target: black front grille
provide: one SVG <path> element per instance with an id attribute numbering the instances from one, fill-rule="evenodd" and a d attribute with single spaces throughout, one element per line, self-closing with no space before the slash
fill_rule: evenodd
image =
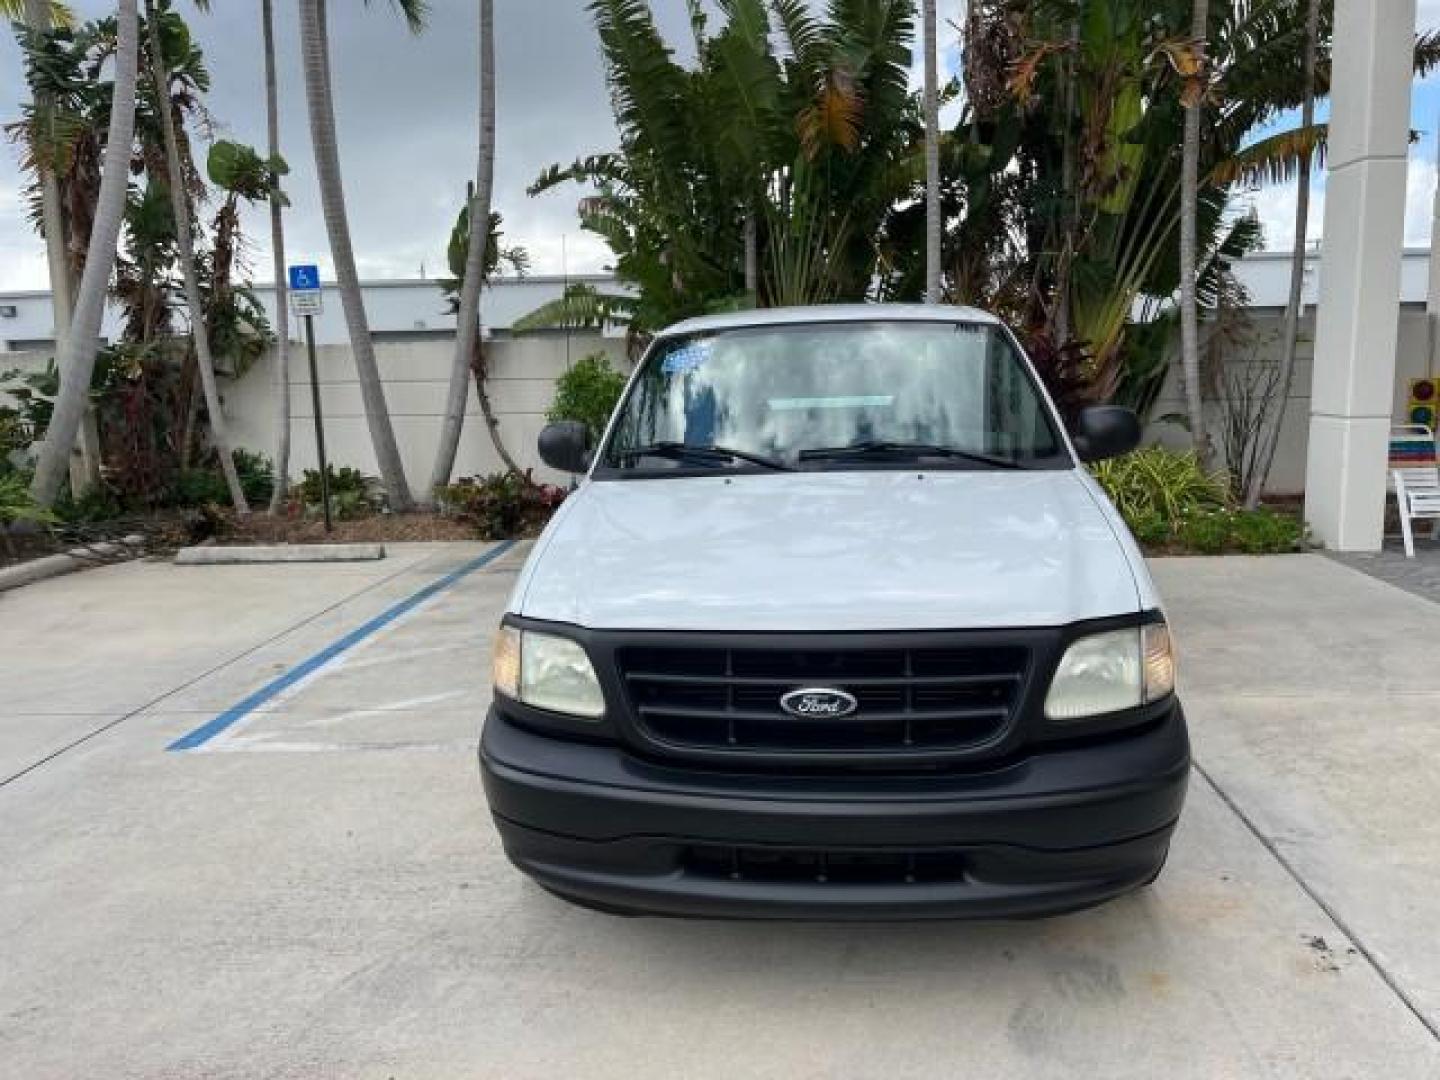
<path id="1" fill-rule="evenodd" d="M 681 862 L 686 872 L 695 876 L 724 880 L 792 884 L 842 885 L 891 885 L 964 881 L 966 861 L 960 852 L 943 850 L 925 851 L 825 850 L 697 845 L 684 850 Z"/>
<path id="2" fill-rule="evenodd" d="M 616 651 L 617 666 L 641 733 L 665 747 L 757 755 L 804 756 L 845 755 L 877 756 L 963 750 L 992 742 L 1006 729 L 1019 702 L 1029 658 L 1028 648 L 1010 645 L 909 648 L 741 648 L 650 645 L 623 647 Z M 858 708 L 845 717 L 792 716 L 780 706 L 783 695 L 809 686 L 843 690 L 856 698 Z"/>

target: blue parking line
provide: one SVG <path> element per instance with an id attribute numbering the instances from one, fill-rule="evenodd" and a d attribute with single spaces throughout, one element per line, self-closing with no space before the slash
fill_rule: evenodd
<path id="1" fill-rule="evenodd" d="M 515 540 L 506 540 L 452 572 L 426 586 L 381 613 L 276 678 L 241 701 L 167 746 L 167 751 L 184 751 L 198 748 L 295 684 L 398 618 L 475 571 L 494 561 L 515 545 Z"/>

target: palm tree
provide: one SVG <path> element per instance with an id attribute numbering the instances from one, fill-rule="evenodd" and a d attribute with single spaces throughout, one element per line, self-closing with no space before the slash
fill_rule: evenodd
<path id="1" fill-rule="evenodd" d="M 1253 470 L 1245 497 L 1245 508 L 1252 509 L 1258 505 L 1276 452 L 1294 374 L 1299 324 L 1302 303 L 1314 150 L 1313 144 L 1301 147 L 1290 286 L 1282 329 L 1280 369 L 1277 388 L 1277 398 L 1257 452 L 1257 467 Z M 1314 125 L 1317 56 L 1319 42 L 1320 0 L 1308 0 L 1304 60 L 1304 96 L 1302 104 L 1301 131 L 1309 131 Z"/>
<path id="2" fill-rule="evenodd" d="M 236 512 L 243 515 L 249 514 L 249 507 L 236 468 L 218 390 L 205 311 L 202 300 L 196 263 L 189 200 L 174 113 L 169 92 L 170 76 L 159 24 L 164 17 L 154 0 L 146 0 L 146 8 L 150 61 L 150 76 L 160 115 L 166 162 L 166 185 L 169 194 L 175 230 L 177 254 L 195 354 L 210 423 L 211 438 Z"/>
<path id="3" fill-rule="evenodd" d="M 137 0 L 117 0 L 114 82 L 102 176 L 84 270 L 75 300 L 74 314 L 59 353 L 60 388 L 30 491 L 39 505 L 49 508 L 58 496 L 70 455 L 88 401 L 102 319 L 125 208 L 135 119 L 136 84 L 138 69 L 138 23 Z"/>
<path id="4" fill-rule="evenodd" d="M 1210 444 L 1205 427 L 1200 383 L 1198 305 L 1196 296 L 1200 126 L 1204 95 L 1196 94 L 1186 109 L 1183 135 L 1180 222 L 1180 302 L 1182 369 L 1187 411 L 1193 444 L 1203 464 L 1208 465 Z M 1207 40 L 1208 0 L 1193 0 L 1191 33 L 1199 48 Z"/>
<path id="5" fill-rule="evenodd" d="M 935 304 L 941 299 L 941 216 L 939 190 L 940 179 L 937 56 L 937 19 L 936 0 L 923 0 L 924 95 L 925 131 L 926 257 L 925 302 Z"/>
<path id="6" fill-rule="evenodd" d="M 276 303 L 276 350 L 274 380 L 276 436 L 274 466 L 274 481 L 269 508 L 270 514 L 275 515 L 284 503 L 287 493 L 291 435 L 291 416 L 289 374 L 289 337 L 287 283 L 281 192 L 276 182 L 270 193 L 269 204 Z M 278 87 L 274 41 L 273 0 L 262 0 L 261 10 L 265 76 L 268 153 L 272 162 L 279 160 Z"/>
<path id="7" fill-rule="evenodd" d="M 38 170 L 42 230 L 45 238 L 57 349 L 61 348 L 72 317 L 75 282 L 67 252 L 68 233 L 59 181 L 53 169 L 42 166 Z M 82 419 L 77 446 L 79 453 L 72 459 L 71 478 L 72 490 L 79 494 L 99 483 L 100 459 L 97 425 L 93 405 L 87 400 L 87 409 Z M 23 0 L 23 17 L 31 32 L 40 33 L 70 18 L 69 11 L 45 0 Z M 46 118 L 54 131 L 53 101 L 47 92 L 37 89 L 35 95 L 36 116 Z M 2 16 L 19 17 L 21 0 L 6 0 Z"/>
<path id="8" fill-rule="evenodd" d="M 451 480 L 464 418 L 479 326 L 479 310 L 491 215 L 495 149 L 495 65 L 493 0 L 479 0 L 479 56 L 480 72 L 479 147 L 476 185 L 469 207 L 469 244 L 460 289 L 455 348 L 446 409 L 439 446 L 429 486 L 431 497 Z M 491 437 L 502 460 L 510 464 L 495 424 L 487 419 Z"/>
<path id="9" fill-rule="evenodd" d="M 339 159 L 333 101 L 325 0 L 298 0 L 307 104 L 324 219 L 374 452 L 392 510 L 410 510 L 412 501 L 387 407 L 364 306 L 352 246 Z M 427 7 L 425 0 L 391 0 L 406 19 L 412 33 L 423 28 Z"/>

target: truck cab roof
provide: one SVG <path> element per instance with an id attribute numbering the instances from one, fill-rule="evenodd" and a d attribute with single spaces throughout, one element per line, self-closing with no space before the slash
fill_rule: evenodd
<path id="1" fill-rule="evenodd" d="M 742 310 L 692 318 L 666 328 L 656 337 L 665 338 L 715 331 L 783 325 L 853 322 L 947 322 L 969 324 L 1001 325 L 997 316 L 976 308 L 952 305 L 902 304 L 835 304 Z"/>

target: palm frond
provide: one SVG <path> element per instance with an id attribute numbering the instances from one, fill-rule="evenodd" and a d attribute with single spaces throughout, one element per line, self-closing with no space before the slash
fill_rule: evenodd
<path id="1" fill-rule="evenodd" d="M 1328 144 L 1328 124 L 1316 123 L 1307 128 L 1299 127 L 1273 134 L 1252 144 L 1213 166 L 1207 179 L 1210 185 L 1226 186 L 1238 183 L 1248 186 L 1288 183 L 1296 178 L 1308 162 L 1311 168 L 1323 167 Z"/>
<path id="2" fill-rule="evenodd" d="M 801 112 L 796 121 L 797 131 L 807 158 L 815 160 L 827 146 L 852 152 L 859 143 L 864 105 L 852 74 L 838 67 L 829 72 L 813 104 Z"/>
<path id="3" fill-rule="evenodd" d="M 430 0 L 390 0 L 390 4 L 404 19 L 410 32 L 417 35 L 423 32 L 428 24 L 430 13 Z M 368 7 L 371 0 L 363 0 Z"/>
<path id="4" fill-rule="evenodd" d="M 1427 76 L 1440 65 L 1440 29 L 1417 34 L 1415 43 L 1413 64 L 1415 74 L 1420 77 Z"/>
<path id="5" fill-rule="evenodd" d="M 627 321 L 636 309 L 637 303 L 634 297 L 600 292 L 592 286 L 580 282 L 569 286 L 561 297 L 542 305 L 514 322 L 511 329 L 516 333 L 557 328 L 590 329 L 602 327 L 608 323 L 621 323 Z"/>
<path id="6" fill-rule="evenodd" d="M 784 43 L 801 72 L 810 77 L 817 75 L 820 67 L 823 44 L 823 31 L 814 18 L 806 0 L 770 0 L 770 5 L 780 29 Z"/>
<path id="7" fill-rule="evenodd" d="M 577 160 L 568 166 L 552 165 L 545 168 L 527 188 L 527 194 L 533 197 L 566 182 L 576 182 L 628 186 L 629 175 L 623 159 L 617 154 L 600 154 Z"/>

